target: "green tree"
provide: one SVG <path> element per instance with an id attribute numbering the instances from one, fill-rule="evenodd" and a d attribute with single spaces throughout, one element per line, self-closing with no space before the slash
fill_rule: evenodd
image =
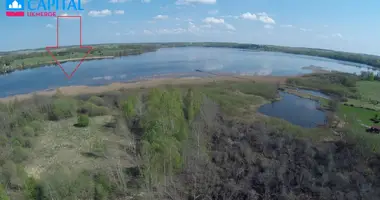
<path id="1" fill-rule="evenodd" d="M 368 80 L 370 81 L 374 81 L 375 80 L 375 76 L 374 72 L 371 72 L 369 75 Z"/>
<path id="2" fill-rule="evenodd" d="M 0 184 L 0 200 L 9 200 L 10 199 L 7 194 L 3 186 L 3 185 Z"/>

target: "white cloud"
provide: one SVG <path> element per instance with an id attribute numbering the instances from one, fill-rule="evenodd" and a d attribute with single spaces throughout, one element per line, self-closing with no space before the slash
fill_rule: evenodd
<path id="1" fill-rule="evenodd" d="M 229 30 L 234 30 L 232 31 L 236 30 L 234 26 L 225 22 L 225 20 L 221 18 L 208 17 L 204 19 L 203 22 L 209 25 L 213 24 L 218 25 L 223 25 Z"/>
<path id="2" fill-rule="evenodd" d="M 175 20 L 177 20 L 177 21 L 181 19 L 178 17 L 176 17 Z"/>
<path id="3" fill-rule="evenodd" d="M 237 19 L 240 17 L 238 16 L 228 15 L 226 16 L 220 16 L 223 18 L 232 18 Z"/>
<path id="4" fill-rule="evenodd" d="M 129 1 L 131 0 L 109 0 L 110 3 L 124 3 Z"/>
<path id="5" fill-rule="evenodd" d="M 217 10 L 212 10 L 208 11 L 208 14 L 213 15 L 215 15 L 219 13 L 219 11 Z"/>
<path id="6" fill-rule="evenodd" d="M 242 14 L 241 13 L 240 18 L 248 20 L 259 20 L 264 23 L 269 24 L 275 24 L 275 20 L 267 15 L 267 13 L 263 12 L 255 14 L 253 13 L 247 12 Z"/>
<path id="7" fill-rule="evenodd" d="M 188 32 L 192 33 L 196 35 L 199 35 L 200 32 L 202 32 L 201 28 L 200 28 L 193 23 L 194 22 L 189 21 L 188 24 Z"/>
<path id="8" fill-rule="evenodd" d="M 259 12 L 261 13 L 257 13 L 257 15 L 262 16 L 267 16 L 269 15 L 265 12 Z"/>
<path id="9" fill-rule="evenodd" d="M 118 15 L 122 15 L 126 12 L 123 10 L 115 10 L 114 13 Z"/>
<path id="10" fill-rule="evenodd" d="M 233 25 L 226 23 L 225 24 L 226 28 L 229 30 L 235 31 L 236 29 Z"/>
<path id="11" fill-rule="evenodd" d="M 178 5 L 188 5 L 197 3 L 200 4 L 216 4 L 216 0 L 177 0 L 176 3 Z"/>
<path id="12" fill-rule="evenodd" d="M 122 34 L 118 32 L 114 35 L 119 36 Z"/>
<path id="13" fill-rule="evenodd" d="M 55 27 L 51 24 L 47 24 L 46 27 L 47 28 L 53 28 Z"/>
<path id="14" fill-rule="evenodd" d="M 306 32 L 311 32 L 312 30 L 313 29 L 301 28 L 300 29 L 301 31 Z"/>
<path id="15" fill-rule="evenodd" d="M 266 15 L 261 15 L 260 17 L 259 15 L 259 20 L 263 22 L 264 23 L 271 24 L 275 24 L 275 23 L 274 19 L 273 19 Z"/>
<path id="16" fill-rule="evenodd" d="M 273 29 L 275 27 L 271 26 L 273 25 L 268 24 L 264 25 L 264 28 L 269 29 Z"/>
<path id="17" fill-rule="evenodd" d="M 175 28 L 171 29 L 160 29 L 155 32 L 158 34 L 180 34 L 185 32 L 188 30 L 181 28 Z"/>
<path id="18" fill-rule="evenodd" d="M 225 20 L 224 22 L 224 19 L 211 17 L 208 17 L 203 20 L 204 23 L 215 24 L 224 24 Z"/>
<path id="19" fill-rule="evenodd" d="M 66 16 L 82 16 L 82 14 L 73 14 L 69 15 L 68 13 L 61 13 L 63 14 L 58 14 L 58 16 L 62 17 L 66 17 L 66 18 L 63 19 L 66 20 L 78 20 L 81 18 L 77 17 L 68 17 Z M 58 18 L 56 17 L 52 18 L 52 19 L 56 20 Z"/>
<path id="20" fill-rule="evenodd" d="M 331 37 L 335 37 L 342 38 L 344 37 L 339 33 L 336 33 L 331 35 L 333 36 Z"/>
<path id="21" fill-rule="evenodd" d="M 150 3 L 152 1 L 150 0 L 141 0 L 141 2 L 146 3 Z"/>
<path id="22" fill-rule="evenodd" d="M 154 17 L 153 18 L 153 19 L 158 20 L 163 20 L 168 19 L 168 15 L 158 15 Z"/>
<path id="23" fill-rule="evenodd" d="M 295 26 L 291 25 L 280 25 L 280 27 L 287 28 L 293 28 Z"/>
<path id="24" fill-rule="evenodd" d="M 253 14 L 249 12 L 245 13 L 240 16 L 242 19 L 253 20 L 257 20 L 257 18 L 256 14 Z"/>
<path id="25" fill-rule="evenodd" d="M 152 31 L 148 30 L 144 30 L 143 33 L 146 35 L 153 35 L 154 33 Z"/>
<path id="26" fill-rule="evenodd" d="M 103 17 L 107 16 L 112 15 L 112 12 L 110 10 L 106 9 L 100 11 L 94 10 L 90 11 L 88 14 L 89 16 L 94 17 Z"/>

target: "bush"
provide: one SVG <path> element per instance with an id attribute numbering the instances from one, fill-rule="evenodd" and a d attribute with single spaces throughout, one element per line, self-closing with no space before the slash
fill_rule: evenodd
<path id="1" fill-rule="evenodd" d="M 9 199 L 8 195 L 7 195 L 5 190 L 3 186 L 0 184 L 0 200 L 9 200 Z"/>
<path id="2" fill-rule="evenodd" d="M 89 124 L 89 119 L 88 115 L 82 114 L 81 113 L 78 117 L 77 124 L 74 126 L 81 127 L 87 127 Z"/>
<path id="3" fill-rule="evenodd" d="M 64 98 L 60 98 L 62 99 L 57 99 L 53 101 L 53 104 L 51 109 L 49 113 L 49 119 L 52 120 L 58 120 L 73 117 L 75 114 L 76 102 L 74 99 Z"/>
<path id="4" fill-rule="evenodd" d="M 105 106 L 106 104 L 104 100 L 100 97 L 96 96 L 93 96 L 89 98 L 88 102 L 90 102 L 98 106 Z"/>
<path id="5" fill-rule="evenodd" d="M 35 133 L 34 128 L 33 128 L 30 126 L 24 126 L 22 129 L 22 134 L 27 137 L 31 137 L 35 136 Z"/>
<path id="6" fill-rule="evenodd" d="M 82 114 L 87 114 L 89 116 L 98 116 L 107 115 L 108 113 L 109 112 L 107 107 L 99 106 L 98 106 L 94 104 L 89 102 L 85 102 L 79 107 L 78 112 Z"/>
<path id="7" fill-rule="evenodd" d="M 137 102 L 137 97 L 133 96 L 132 96 L 127 99 L 129 100 L 124 101 L 122 105 L 122 108 L 125 116 L 130 119 L 136 116 L 136 111 L 135 107 Z"/>
<path id="8" fill-rule="evenodd" d="M 28 152 L 21 147 L 19 146 L 18 146 L 14 148 L 12 154 L 12 160 L 16 163 L 20 163 L 24 161 L 28 158 Z"/>
<path id="9" fill-rule="evenodd" d="M 43 198 L 42 189 L 41 185 L 37 182 L 37 180 L 32 177 L 28 177 L 24 184 L 24 195 L 26 199 L 34 200 L 37 199 L 41 199 Z"/>

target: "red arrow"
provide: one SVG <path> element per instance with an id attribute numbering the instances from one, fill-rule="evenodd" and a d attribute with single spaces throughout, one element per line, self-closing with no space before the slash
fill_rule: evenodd
<path id="1" fill-rule="evenodd" d="M 80 16 L 57 16 L 57 37 L 56 46 L 50 46 L 46 47 L 47 52 L 50 54 L 57 64 L 61 69 L 68 79 L 70 79 L 74 74 L 80 66 L 85 59 L 89 54 L 91 52 L 92 48 L 91 46 L 82 46 L 82 17 Z M 70 75 L 65 71 L 60 62 L 56 58 L 51 50 L 54 49 L 58 49 L 59 47 L 59 18 L 79 18 L 80 22 L 80 48 L 83 49 L 88 49 L 87 53 L 85 55 L 80 61 L 76 67 L 71 73 Z"/>

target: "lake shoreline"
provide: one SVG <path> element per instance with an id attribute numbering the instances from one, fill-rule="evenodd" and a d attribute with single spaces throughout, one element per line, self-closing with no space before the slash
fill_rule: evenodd
<path id="1" fill-rule="evenodd" d="M 16 100 L 24 100 L 33 97 L 33 95 L 52 96 L 59 90 L 63 94 L 69 96 L 74 96 L 82 94 L 98 94 L 104 92 L 121 90 L 122 89 L 128 89 L 151 88 L 159 86 L 168 85 L 193 85 L 204 84 L 221 81 L 251 81 L 256 82 L 279 83 L 284 84 L 287 79 L 293 77 L 298 77 L 302 75 L 286 76 L 256 76 L 238 75 L 224 74 L 208 76 L 204 77 L 194 76 L 187 76 L 177 77 L 179 76 L 174 74 L 162 77 L 152 77 L 144 79 L 139 79 L 133 80 L 126 82 L 115 82 L 110 84 L 98 86 L 88 86 L 84 85 L 70 86 L 58 87 L 58 88 L 42 90 L 30 93 L 14 95 L 0 98 L 0 102 L 4 103 L 9 102 Z"/>

